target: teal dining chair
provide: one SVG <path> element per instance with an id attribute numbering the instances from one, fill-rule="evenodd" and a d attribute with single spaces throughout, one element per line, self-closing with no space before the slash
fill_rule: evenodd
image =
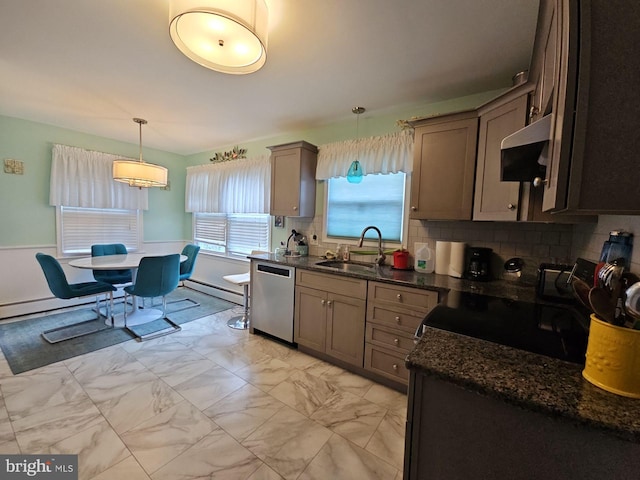
<path id="1" fill-rule="evenodd" d="M 42 336 L 48 343 L 56 343 L 96 332 L 104 329 L 104 321 L 99 324 L 95 321 L 104 318 L 111 319 L 111 326 L 113 326 L 113 319 L 111 313 L 113 298 L 113 292 L 117 289 L 109 283 L 96 281 L 70 284 L 60 264 L 54 257 L 41 253 L 37 253 L 36 258 L 41 267 L 50 290 L 55 297 L 61 299 L 70 299 L 91 296 L 96 296 L 96 304 L 97 318 L 69 325 L 62 326 L 42 332 Z M 99 298 L 101 294 L 105 294 L 106 310 L 107 314 L 105 318 L 100 312 Z M 86 326 L 90 326 L 94 324 L 92 328 L 82 328 Z"/>
<path id="2" fill-rule="evenodd" d="M 129 286 L 124 287 L 125 297 L 125 305 L 127 294 L 143 298 L 149 298 L 162 297 L 162 316 L 158 318 L 167 322 L 170 326 L 159 331 L 143 334 L 137 333 L 127 326 L 127 312 L 125 307 L 124 318 L 124 328 L 138 341 L 147 340 L 179 331 L 181 327 L 169 319 L 166 314 L 166 296 L 178 287 L 180 272 L 180 254 L 172 254 L 168 255 L 143 257 L 139 263 L 135 283 Z"/>
<path id="3" fill-rule="evenodd" d="M 127 284 L 132 282 L 132 271 L 129 269 L 120 269 L 118 270 L 93 270 L 93 276 L 96 281 L 100 281 L 114 285 L 120 285 Z M 93 257 L 111 255 L 128 254 L 125 244 L 96 244 L 91 246 L 91 256 Z"/>
<path id="4" fill-rule="evenodd" d="M 182 282 L 182 286 L 184 286 L 184 281 L 190 278 L 194 270 L 197 256 L 201 247 L 193 244 L 187 244 L 182 250 L 181 254 L 187 256 L 186 260 L 180 263 L 180 270 L 179 281 Z M 198 302 L 188 297 L 183 299 L 174 300 L 167 303 L 172 304 L 183 302 L 187 302 L 190 304 L 178 310 L 173 311 L 180 311 L 200 306 Z"/>
<path id="5" fill-rule="evenodd" d="M 193 244 L 189 244 L 184 247 L 182 251 L 182 255 L 188 256 L 186 261 L 180 263 L 180 274 L 179 279 L 184 285 L 184 281 L 190 278 L 193 272 L 195 265 L 197 256 L 201 247 Z"/>

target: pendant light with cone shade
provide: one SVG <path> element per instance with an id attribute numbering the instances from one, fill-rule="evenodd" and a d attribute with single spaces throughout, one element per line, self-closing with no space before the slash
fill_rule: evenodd
<path id="1" fill-rule="evenodd" d="M 358 159 L 359 126 L 359 115 L 365 112 L 365 108 L 361 107 L 353 107 L 351 112 L 357 115 L 357 119 L 356 152 L 356 159 L 351 164 L 348 170 L 347 177 L 347 182 L 356 184 L 361 182 L 364 175 L 363 169 Z"/>
<path id="2" fill-rule="evenodd" d="M 145 120 L 140 118 L 133 118 L 134 122 L 139 124 L 139 138 L 140 142 L 139 157 L 139 161 L 128 160 L 124 159 L 114 160 L 113 165 L 113 179 L 117 181 L 129 184 L 129 186 L 142 188 L 155 187 L 165 187 L 167 183 L 168 172 L 167 168 L 158 165 L 147 163 L 143 161 L 142 146 L 142 125 L 149 123 Z"/>

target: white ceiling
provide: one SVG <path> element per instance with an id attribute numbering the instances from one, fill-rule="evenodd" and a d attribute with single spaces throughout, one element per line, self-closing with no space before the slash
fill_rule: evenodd
<path id="1" fill-rule="evenodd" d="M 222 74 L 203 68 L 184 57 L 171 42 L 168 31 L 168 0 L 0 0 L 0 114 L 40 122 L 136 144 L 139 130 L 132 117 L 143 117 L 150 122 L 143 130 L 143 146 L 181 154 L 203 152 L 219 147 L 342 121 L 352 116 L 352 106 L 366 106 L 368 116 L 399 106 L 420 105 L 509 86 L 513 74 L 529 67 L 539 0 L 266 0 L 270 13 L 267 63 L 259 72 L 243 76 Z"/>

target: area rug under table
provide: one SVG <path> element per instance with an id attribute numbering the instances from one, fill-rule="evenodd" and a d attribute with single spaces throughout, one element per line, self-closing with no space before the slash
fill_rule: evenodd
<path id="1" fill-rule="evenodd" d="M 67 359 L 130 340 L 133 337 L 122 328 L 113 328 L 100 329 L 104 324 L 104 318 L 94 320 L 96 332 L 80 337 L 53 344 L 46 342 L 41 335 L 43 331 L 96 318 L 95 312 L 88 307 L 82 309 L 49 315 L 0 325 L 0 346 L 13 373 L 17 374 Z M 235 304 L 194 290 L 179 288 L 166 297 L 168 302 L 189 298 L 198 302 L 200 306 L 184 309 L 190 302 L 182 301 L 167 305 L 167 317 L 177 324 L 182 324 L 235 307 Z M 144 334 L 165 329 L 168 324 L 161 319 L 136 327 L 136 332 Z M 124 307 L 120 301 L 114 308 L 116 313 Z M 137 330 L 144 329 L 143 333 Z"/>

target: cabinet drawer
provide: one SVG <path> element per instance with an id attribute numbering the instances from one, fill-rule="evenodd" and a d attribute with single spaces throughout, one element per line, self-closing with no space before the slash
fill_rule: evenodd
<path id="1" fill-rule="evenodd" d="M 407 354 L 415 346 L 414 341 L 414 336 L 407 332 L 370 323 L 367 323 L 366 330 L 366 342 L 376 345 L 388 348 L 399 353 Z"/>
<path id="2" fill-rule="evenodd" d="M 365 368 L 369 370 L 404 384 L 408 384 L 409 372 L 405 366 L 405 359 L 406 355 L 381 348 L 367 343 L 365 346 Z"/>
<path id="3" fill-rule="evenodd" d="M 438 292 L 413 288 L 408 288 L 375 282 L 369 282 L 369 286 L 368 299 L 377 303 L 386 303 L 416 309 L 422 313 L 426 313 L 434 307 L 438 302 Z"/>
<path id="4" fill-rule="evenodd" d="M 338 275 L 324 274 L 298 268 L 296 268 L 296 285 L 303 286 L 337 294 L 349 296 L 360 299 L 366 299 L 367 291 L 367 281 Z"/>
<path id="5" fill-rule="evenodd" d="M 423 319 L 426 314 L 421 312 L 402 309 L 385 306 L 380 306 L 375 304 L 369 303 L 367 309 L 367 323 L 372 322 L 404 331 L 413 334 Z"/>

